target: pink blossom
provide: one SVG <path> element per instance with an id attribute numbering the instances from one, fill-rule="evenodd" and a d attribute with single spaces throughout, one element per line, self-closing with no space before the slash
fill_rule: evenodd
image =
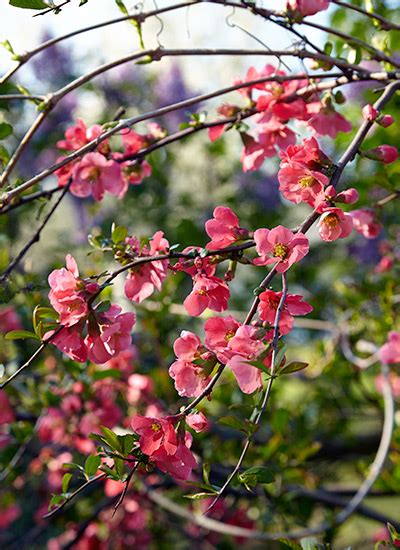
<path id="1" fill-rule="evenodd" d="M 57 142 L 57 147 L 67 151 L 74 151 L 79 149 L 102 134 L 102 129 L 100 125 L 94 125 L 88 128 L 82 119 L 77 119 L 76 125 L 68 127 L 65 133 L 65 140 L 61 140 Z M 99 145 L 104 149 L 108 145 L 106 140 Z M 103 149 L 102 152 L 106 152 Z"/>
<path id="2" fill-rule="evenodd" d="M 379 357 L 382 362 L 388 364 L 396 363 L 400 363 L 400 332 L 391 331 L 388 335 L 388 339 L 386 343 L 380 348 L 379 353 Z"/>
<path id="3" fill-rule="evenodd" d="M 192 413 L 186 416 L 186 422 L 190 428 L 191 427 L 197 433 L 201 432 L 206 431 L 208 427 L 208 423 L 207 419 L 203 413 L 202 412 L 198 412 L 196 413 Z"/>
<path id="4" fill-rule="evenodd" d="M 216 269 L 216 265 L 212 256 L 208 257 L 201 257 L 199 254 L 192 259 L 180 258 L 178 262 L 172 267 L 176 271 L 183 271 L 189 275 L 193 278 L 198 274 L 201 274 L 209 277 L 215 274 Z M 200 252 L 203 249 L 200 247 L 187 247 L 181 252 L 188 254 L 194 251 Z"/>
<path id="5" fill-rule="evenodd" d="M 37 432 L 39 439 L 42 443 L 55 443 L 59 444 L 63 441 L 67 428 L 67 420 L 63 412 L 54 407 L 49 407 L 45 413 L 40 419 Z"/>
<path id="6" fill-rule="evenodd" d="M 130 162 L 128 161 L 121 163 L 122 174 L 123 180 L 129 184 L 134 185 L 138 185 L 147 177 L 151 176 L 152 172 L 152 168 L 149 163 L 145 160 L 135 161 Z M 113 156 L 116 158 L 116 155 Z"/>
<path id="7" fill-rule="evenodd" d="M 374 272 L 377 273 L 383 273 L 388 271 L 392 268 L 394 264 L 394 260 L 392 257 L 388 256 L 383 256 L 376 266 L 375 267 Z"/>
<path id="8" fill-rule="evenodd" d="M 108 311 L 96 316 L 97 324 L 93 325 L 89 325 L 89 332 L 85 339 L 85 344 L 87 347 L 89 360 L 97 364 L 102 364 L 131 346 L 131 332 L 136 320 L 135 313 L 121 313 L 121 309 L 119 306 L 112 304 Z"/>
<path id="9" fill-rule="evenodd" d="M 314 137 L 303 139 L 302 144 L 291 145 L 280 152 L 281 163 L 281 167 L 292 166 L 298 167 L 299 165 L 305 168 L 312 169 L 318 169 L 319 167 L 331 164 L 329 159 L 322 151 L 319 147 L 317 140 Z"/>
<path id="10" fill-rule="evenodd" d="M 291 331 L 293 324 L 293 316 L 304 315 L 310 313 L 313 309 L 311 305 L 304 301 L 302 295 L 287 294 L 280 317 L 279 326 L 279 331 L 281 335 L 287 334 Z M 268 323 L 273 327 L 275 320 L 276 312 L 282 296 L 282 292 L 275 292 L 271 290 L 267 290 L 259 295 L 260 302 L 258 308 L 260 319 Z"/>
<path id="11" fill-rule="evenodd" d="M 349 121 L 346 119 L 331 106 L 329 105 L 325 105 L 321 102 L 317 101 L 307 105 L 307 109 L 310 116 L 306 125 L 319 135 L 327 135 L 334 139 L 338 132 L 342 132 L 347 133 L 351 131 L 352 127 Z"/>
<path id="12" fill-rule="evenodd" d="M 210 127 L 208 130 L 208 135 L 209 139 L 213 142 L 217 140 L 224 132 L 226 124 L 220 124 Z"/>
<path id="13" fill-rule="evenodd" d="M 196 461 L 190 450 L 192 439 L 189 433 L 182 435 L 175 432 L 174 424 L 170 417 L 159 418 L 145 417 L 137 415 L 132 418 L 132 429 L 140 435 L 139 444 L 141 451 L 149 457 L 161 471 L 167 472 L 177 479 L 184 480 L 189 478 L 192 470 L 196 465 Z"/>
<path id="14" fill-rule="evenodd" d="M 175 388 L 180 396 L 194 397 L 200 395 L 210 380 L 208 373 L 205 373 L 201 363 L 197 364 L 193 362 L 201 359 L 202 355 L 205 351 L 198 336 L 189 331 L 182 331 L 180 337 L 174 342 L 174 350 L 177 360 L 173 363 L 169 369 L 169 373 L 175 382 Z M 206 353 L 204 359 L 208 358 Z"/>
<path id="15" fill-rule="evenodd" d="M 54 345 L 61 351 L 74 360 L 80 362 L 84 362 L 87 360 L 88 354 L 87 348 L 81 334 L 83 327 L 81 323 L 78 323 L 71 327 L 63 327 L 60 332 L 53 336 L 55 331 L 49 331 L 44 336 L 44 340 L 48 339 L 52 336 L 51 343 Z"/>
<path id="16" fill-rule="evenodd" d="M 72 194 L 78 197 L 88 197 L 92 195 L 95 200 L 99 201 L 103 198 L 105 191 L 120 198 L 126 193 L 127 185 L 122 178 L 121 169 L 120 165 L 112 159 L 108 160 L 101 153 L 93 152 L 85 155 L 79 163 L 75 164 L 72 174 L 73 182 L 70 188 Z"/>
<path id="17" fill-rule="evenodd" d="M 90 292 L 86 291 L 87 285 L 83 280 L 79 278 L 79 271 L 75 260 L 69 253 L 66 257 L 66 268 L 56 269 L 49 274 L 48 281 L 51 288 L 49 295 L 49 299 L 52 306 L 60 316 L 60 324 L 68 327 L 73 325 L 86 316 L 88 312 L 87 299 Z M 89 290 L 96 292 L 98 288 L 97 284 L 95 287 L 90 286 Z"/>
<path id="18" fill-rule="evenodd" d="M 294 12 L 303 16 L 313 15 L 321 11 L 326 10 L 329 6 L 329 0 L 287 0 L 287 10 Z"/>
<path id="19" fill-rule="evenodd" d="M 379 115 L 379 113 L 372 104 L 366 104 L 362 109 L 362 114 L 365 121 L 367 121 L 372 122 L 372 121 L 376 120 Z"/>
<path id="20" fill-rule="evenodd" d="M 255 230 L 254 237 L 256 245 L 256 250 L 260 257 L 252 261 L 256 265 L 265 265 L 277 262 L 276 266 L 276 270 L 281 273 L 289 269 L 292 264 L 299 261 L 308 253 L 309 247 L 307 237 L 301 233 L 295 233 L 280 225 L 271 230 L 263 228 Z"/>
<path id="21" fill-rule="evenodd" d="M 0 333 L 5 334 L 11 331 L 21 329 L 22 327 L 19 317 L 12 305 L 8 306 L 2 307 L 0 309 Z"/>
<path id="22" fill-rule="evenodd" d="M 396 147 L 384 144 L 369 150 L 362 153 L 362 156 L 375 160 L 382 162 L 385 164 L 390 164 L 394 162 L 398 159 L 398 151 Z"/>
<path id="23" fill-rule="evenodd" d="M 175 454 L 178 446 L 177 437 L 175 430 L 174 425 L 168 417 L 164 418 L 155 418 L 136 415 L 132 418 L 131 425 L 134 431 L 140 435 L 139 442 L 140 448 L 143 453 L 150 456 L 154 454 L 158 449 L 163 448 L 167 454 L 171 455 Z"/>
<path id="24" fill-rule="evenodd" d="M 321 216 L 318 223 L 319 234 L 324 241 L 333 241 L 339 238 L 344 238 L 350 235 L 353 227 L 353 220 L 350 214 L 343 212 L 339 207 L 329 207 L 324 209 L 324 211 Z"/>
<path id="25" fill-rule="evenodd" d="M 0 425 L 12 423 L 15 419 L 15 415 L 8 398 L 3 389 L 0 393 Z"/>
<path id="26" fill-rule="evenodd" d="M 374 239 L 380 234 L 382 230 L 382 226 L 376 219 L 375 213 L 372 209 L 368 209 L 364 208 L 366 209 L 353 210 L 350 214 L 353 220 L 353 225 L 355 230 L 366 238 L 369 239 Z"/>
<path id="27" fill-rule="evenodd" d="M 394 119 L 392 115 L 387 114 L 380 117 L 377 121 L 382 127 L 386 128 L 390 126 L 394 123 Z"/>
<path id="28" fill-rule="evenodd" d="M 194 285 L 192 290 L 185 300 L 183 304 L 189 315 L 198 316 L 202 314 L 205 309 L 209 308 L 214 311 L 220 312 L 228 308 L 228 302 L 230 295 L 229 289 L 226 283 L 221 279 L 215 276 L 208 277 L 203 275 L 196 275 L 194 281 Z"/>
<path id="29" fill-rule="evenodd" d="M 127 278 L 125 282 L 125 294 L 127 298 L 135 302 L 140 303 L 154 292 L 155 289 L 161 291 L 162 283 L 167 276 L 168 260 L 156 260 L 129 270 Z M 166 238 L 165 240 L 163 231 L 157 231 L 150 240 L 150 247 L 143 247 L 141 252 L 134 238 L 129 238 L 127 242 L 132 243 L 132 249 L 134 254 L 140 257 L 151 256 L 168 253 L 169 243 Z"/>
<path id="30" fill-rule="evenodd" d="M 0 530 L 4 530 L 14 523 L 21 514 L 21 507 L 17 504 L 8 504 L 2 507 L 0 517 Z"/>
<path id="31" fill-rule="evenodd" d="M 319 172 L 310 170 L 299 165 L 295 166 L 291 165 L 280 169 L 278 173 L 278 179 L 280 184 L 279 188 L 285 198 L 296 204 L 301 202 L 305 202 L 313 206 L 318 195 L 323 192 L 324 186 L 328 184 L 329 180 L 325 175 Z"/>
<path id="32" fill-rule="evenodd" d="M 230 246 L 238 240 L 248 238 L 248 231 L 241 228 L 237 217 L 230 208 L 221 206 L 214 208 L 213 219 L 207 220 L 205 224 L 205 228 L 208 235 L 212 240 L 205 246 L 210 250 L 218 250 Z"/>
<path id="33" fill-rule="evenodd" d="M 231 316 L 228 316 L 224 318 L 220 317 L 214 317 L 207 320 L 204 325 L 205 337 L 205 344 L 208 349 L 215 353 L 220 361 L 225 364 L 229 360 L 230 354 L 227 354 L 227 347 L 229 342 L 234 336 L 241 325 Z"/>
<path id="34" fill-rule="evenodd" d="M 137 405 L 139 401 L 143 398 L 150 397 L 154 390 L 154 385 L 152 379 L 148 376 L 135 373 L 131 375 L 128 379 L 128 383 L 127 394 L 126 393 L 127 400 L 130 405 Z"/>
<path id="35" fill-rule="evenodd" d="M 350 188 L 343 191 L 342 191 L 335 196 L 334 197 L 335 202 L 341 202 L 347 204 L 352 204 L 358 201 L 359 199 L 359 194 L 357 190 L 353 188 Z"/>
<path id="36" fill-rule="evenodd" d="M 184 438 L 179 438 L 177 449 L 174 454 L 168 454 L 163 446 L 150 457 L 161 471 L 168 473 L 174 477 L 175 479 L 185 481 L 191 476 L 192 471 L 197 465 L 195 458 L 190 450 L 192 439 L 189 433 L 186 431 Z"/>
<path id="37" fill-rule="evenodd" d="M 254 361 L 264 348 L 264 344 L 257 336 L 257 329 L 248 325 L 242 325 L 237 330 L 235 334 L 229 341 L 227 345 L 226 354 L 230 357 L 226 364 L 232 371 L 236 379 L 241 390 L 245 393 L 249 394 L 262 387 L 261 370 L 249 364 L 249 361 Z M 270 359 L 268 356 L 263 363 L 269 367 Z"/>

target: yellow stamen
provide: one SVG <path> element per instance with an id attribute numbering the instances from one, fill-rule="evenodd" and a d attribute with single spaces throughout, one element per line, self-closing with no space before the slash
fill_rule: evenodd
<path id="1" fill-rule="evenodd" d="M 274 257 L 278 257 L 282 259 L 286 258 L 289 252 L 289 248 L 287 245 L 280 243 L 276 243 L 273 249 L 273 255 Z"/>

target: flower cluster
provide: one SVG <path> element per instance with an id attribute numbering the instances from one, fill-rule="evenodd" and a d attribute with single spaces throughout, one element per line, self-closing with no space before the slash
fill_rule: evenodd
<path id="1" fill-rule="evenodd" d="M 250 67 L 244 80 L 237 80 L 236 83 L 244 83 L 259 79 L 276 77 L 276 81 L 270 81 L 249 86 L 240 90 L 247 100 L 250 107 L 258 111 L 251 117 L 257 126 L 250 132 L 241 131 L 241 137 L 244 145 L 241 156 L 241 161 L 245 172 L 259 169 L 266 158 L 274 157 L 278 151 L 296 144 L 296 134 L 288 125 L 288 121 L 295 120 L 307 125 L 307 129 L 318 135 L 328 135 L 333 138 L 340 132 L 348 132 L 352 129 L 350 123 L 339 113 L 335 110 L 331 94 L 320 97 L 316 91 L 306 94 L 298 94 L 299 90 L 307 87 L 308 83 L 307 79 L 285 80 L 286 73 L 268 64 L 261 71 L 257 71 L 254 67 Z M 288 9 L 291 14 L 310 15 L 327 8 L 329 2 L 301 2 L 295 1 L 288 3 Z M 223 105 L 218 110 L 219 114 L 226 116 L 232 116 L 241 109 L 233 105 Z M 214 141 L 221 135 L 225 128 L 224 123 L 211 128 L 209 132 L 210 139 Z M 323 175 L 315 174 L 311 172 L 302 177 L 315 178 L 320 184 L 324 185 L 328 182 Z M 255 90 L 259 94 L 254 97 Z"/>
<path id="2" fill-rule="evenodd" d="M 129 347 L 131 343 L 131 331 L 135 322 L 135 313 L 121 313 L 121 308 L 117 305 L 105 302 L 92 306 L 92 301 L 98 293 L 100 288 L 98 284 L 81 279 L 76 262 L 70 254 L 66 256 L 66 268 L 54 270 L 49 276 L 49 284 L 51 288 L 49 295 L 50 303 L 59 315 L 59 322 L 61 329 L 49 331 L 44 335 L 44 339 L 51 338 L 51 342 L 63 352 L 76 361 L 83 362 L 88 359 L 97 364 L 103 364 Z"/>
<path id="3" fill-rule="evenodd" d="M 155 123 L 150 123 L 148 127 L 148 134 L 144 135 L 139 134 L 132 130 L 125 131 L 122 135 L 123 152 L 113 152 L 108 139 L 101 142 L 94 152 L 90 152 L 60 168 L 57 172 L 59 186 L 66 186 L 71 178 L 70 192 L 79 198 L 92 197 L 97 201 L 102 200 L 106 192 L 119 198 L 124 197 L 130 184 L 137 185 L 146 177 L 151 176 L 151 167 L 145 160 L 139 161 L 128 159 L 165 136 L 165 132 Z M 65 152 L 72 152 L 78 150 L 102 134 L 104 129 L 98 124 L 87 128 L 83 120 L 79 119 L 76 124 L 65 131 L 65 140 L 60 140 L 56 145 Z M 62 156 L 57 160 L 63 160 Z"/>

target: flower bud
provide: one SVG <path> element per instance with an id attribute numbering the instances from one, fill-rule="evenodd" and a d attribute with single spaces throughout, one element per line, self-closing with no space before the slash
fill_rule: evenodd
<path id="1" fill-rule="evenodd" d="M 398 159 L 398 151 L 396 147 L 384 144 L 384 145 L 379 146 L 362 153 L 362 156 L 375 160 L 382 162 L 385 164 L 390 164 L 394 162 Z"/>
<path id="2" fill-rule="evenodd" d="M 335 201 L 340 202 L 347 204 L 352 204 L 358 201 L 359 199 L 359 194 L 357 190 L 353 188 L 348 189 L 341 192 L 336 196 Z"/>
<path id="3" fill-rule="evenodd" d="M 368 104 L 363 107 L 362 112 L 363 117 L 365 121 L 372 121 L 376 120 L 379 114 L 379 112 L 370 104 Z"/>
<path id="4" fill-rule="evenodd" d="M 393 115 L 386 114 L 388 115 L 384 115 L 377 120 L 378 124 L 379 124 L 383 127 L 386 128 L 392 125 L 394 121 L 394 118 L 391 116 Z"/>

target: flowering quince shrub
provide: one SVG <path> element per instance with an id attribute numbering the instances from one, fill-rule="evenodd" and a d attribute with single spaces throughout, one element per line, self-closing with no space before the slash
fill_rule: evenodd
<path id="1" fill-rule="evenodd" d="M 374 3 L 288 0 L 279 6 L 244 3 L 232 6 L 289 38 L 286 50 L 264 49 L 228 50 L 194 44 L 192 49 L 149 48 L 145 21 L 190 5 L 186 3 L 131 13 L 121 0 L 114 3 L 137 34 L 137 50 L 93 68 L 78 66 L 62 41 L 47 37 L 41 46 L 19 55 L 10 41 L 3 42 L 13 65 L 0 79 L 1 242 L 0 269 L 0 547 L 64 549 L 253 548 L 263 545 L 297 549 L 308 548 L 399 546 L 400 431 L 397 407 L 400 399 L 399 240 L 400 233 L 398 143 L 399 98 L 398 15 L 388 2 Z M 189 89 L 180 65 L 168 58 L 203 56 L 210 65 L 214 54 L 242 56 L 248 66 L 238 77 L 236 64 L 223 89 L 202 94 Z M 48 18 L 73 6 L 33 0 L 13 0 L 9 9 L 32 8 Z M 224 3 L 191 3 L 190 10 L 205 10 L 209 19 L 223 13 Z M 382 500 L 380 509 L 360 504 L 369 493 Z M 74 10 L 92 10 L 95 0 L 87 0 Z M 361 533 L 354 514 L 369 518 Z M 110 19 L 99 27 L 117 24 L 110 6 Z M 224 78 L 233 66 L 226 62 Z"/>

